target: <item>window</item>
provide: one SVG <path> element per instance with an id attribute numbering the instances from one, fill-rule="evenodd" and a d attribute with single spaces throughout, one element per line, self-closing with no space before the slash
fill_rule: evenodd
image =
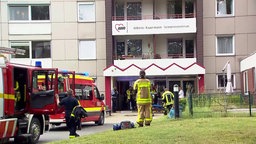
<path id="1" fill-rule="evenodd" d="M 28 42 L 11 42 L 11 48 L 17 48 L 25 50 L 25 54 L 23 55 L 12 55 L 12 58 L 30 58 L 30 43 Z"/>
<path id="2" fill-rule="evenodd" d="M 79 59 L 96 59 L 96 41 L 94 40 L 83 40 L 85 41 L 80 41 L 79 44 Z"/>
<path id="3" fill-rule="evenodd" d="M 49 20 L 49 6 L 33 6 L 32 4 L 31 9 L 31 16 L 32 20 Z"/>
<path id="4" fill-rule="evenodd" d="M 11 41 L 10 44 L 12 48 L 17 48 L 25 50 L 25 55 L 12 55 L 12 58 L 31 58 L 35 59 L 40 58 L 51 58 L 51 45 L 50 41 Z"/>
<path id="5" fill-rule="evenodd" d="M 217 89 L 224 89 L 226 87 L 227 83 L 227 75 L 225 74 L 217 74 Z M 235 81 L 235 74 L 232 74 L 231 76 L 231 80 L 233 88 L 236 88 Z"/>
<path id="6" fill-rule="evenodd" d="M 185 0 L 185 16 L 186 18 L 190 18 L 194 17 L 194 0 Z"/>
<path id="7" fill-rule="evenodd" d="M 50 46 L 50 42 L 48 41 L 32 41 L 32 58 L 50 58 L 51 56 L 51 52 L 50 54 L 51 49 Z"/>
<path id="8" fill-rule="evenodd" d="M 137 57 L 140 56 L 138 57 L 142 56 L 142 40 L 127 40 L 127 45 L 128 55 L 131 55 L 136 57 L 137 55 Z"/>
<path id="9" fill-rule="evenodd" d="M 183 40 L 181 39 L 169 39 L 168 42 L 168 47 L 167 52 L 168 50 L 168 56 L 174 57 L 175 58 L 179 57 L 183 55 Z"/>
<path id="10" fill-rule="evenodd" d="M 52 82 L 54 77 L 53 76 L 55 73 L 55 71 L 49 70 L 37 70 L 33 71 L 32 83 L 33 85 L 32 84 L 33 90 L 32 88 L 33 92 L 45 91 L 47 90 L 51 90 L 55 87 L 54 86 Z"/>
<path id="11" fill-rule="evenodd" d="M 93 2 L 87 2 L 83 3 L 78 3 L 78 21 L 82 22 L 91 21 L 95 21 L 95 3 Z"/>
<path id="12" fill-rule="evenodd" d="M 234 52 L 234 37 L 232 36 L 217 36 L 217 44 L 216 55 L 232 55 L 236 54 Z"/>
<path id="13" fill-rule="evenodd" d="M 125 55 L 125 42 L 117 42 L 116 45 L 117 53 L 117 57 L 120 58 L 123 56 L 121 55 Z"/>
<path id="14" fill-rule="evenodd" d="M 180 0 L 169 0 L 167 4 L 167 8 L 168 18 L 181 18 L 182 16 L 182 1 Z"/>
<path id="15" fill-rule="evenodd" d="M 185 40 L 186 54 L 186 58 L 193 58 L 194 56 L 194 40 Z"/>
<path id="16" fill-rule="evenodd" d="M 127 2 L 127 19 L 130 20 L 141 20 L 141 14 L 142 8 L 141 10 L 142 5 L 141 7 L 141 2 Z"/>
<path id="17" fill-rule="evenodd" d="M 116 20 L 124 20 L 124 3 L 119 1 L 115 3 L 115 10 L 116 16 Z"/>
<path id="18" fill-rule="evenodd" d="M 41 20 L 39 21 L 46 20 L 50 20 L 49 5 L 10 5 L 9 8 L 9 20 L 14 21 L 36 21 Z"/>
<path id="19" fill-rule="evenodd" d="M 217 5 L 217 16 L 233 16 L 234 14 L 234 0 L 218 0 L 216 1 Z"/>
<path id="20" fill-rule="evenodd" d="M 82 100 L 91 100 L 93 99 L 92 86 L 88 85 L 76 84 L 75 87 L 75 95 L 77 99 Z"/>
<path id="21" fill-rule="evenodd" d="M 94 93 L 96 97 L 96 98 L 100 98 L 100 94 L 97 88 L 98 87 L 94 87 Z"/>

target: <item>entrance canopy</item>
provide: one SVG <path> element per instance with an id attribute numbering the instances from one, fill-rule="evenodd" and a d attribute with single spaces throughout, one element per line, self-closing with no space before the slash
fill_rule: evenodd
<path id="1" fill-rule="evenodd" d="M 104 69 L 104 76 L 113 76 L 111 77 L 120 76 L 139 76 L 139 71 L 143 69 L 145 70 L 147 76 L 156 76 L 185 75 L 192 75 L 205 74 L 205 68 L 196 63 L 196 58 L 187 58 L 185 59 L 152 59 L 138 60 L 134 59 L 130 60 L 115 60 L 113 65 L 110 66 Z"/>

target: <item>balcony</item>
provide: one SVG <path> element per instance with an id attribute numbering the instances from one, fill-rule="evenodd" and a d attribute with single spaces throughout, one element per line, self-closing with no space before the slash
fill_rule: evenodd
<path id="1" fill-rule="evenodd" d="M 185 18 L 180 15 L 145 15 L 141 16 L 123 17 L 116 17 L 118 16 L 113 17 L 112 26 L 112 35 L 137 35 L 158 34 L 169 34 L 190 33 L 196 33 L 196 19 L 193 14 L 190 14 L 185 16 Z"/>
<path id="2" fill-rule="evenodd" d="M 135 16 L 112 16 L 112 21 L 119 21 L 134 20 L 150 20 L 155 19 L 153 20 L 162 19 L 176 19 L 189 18 L 193 18 L 197 17 L 195 15 L 195 13 L 188 13 L 190 14 L 185 14 L 184 18 L 182 14 L 159 14 L 151 15 Z"/>
<path id="3" fill-rule="evenodd" d="M 184 58 L 182 59 L 191 58 L 196 58 L 195 54 L 193 53 L 177 54 L 154 54 L 144 53 L 141 55 L 125 55 L 113 56 L 113 59 L 116 60 L 137 60 L 142 59 L 140 60 L 145 59 L 177 59 Z"/>

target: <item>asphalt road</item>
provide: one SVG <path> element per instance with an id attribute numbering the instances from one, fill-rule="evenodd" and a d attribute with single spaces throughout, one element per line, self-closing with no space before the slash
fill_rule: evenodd
<path id="1" fill-rule="evenodd" d="M 101 126 L 95 125 L 94 122 L 91 122 L 83 123 L 82 128 L 82 130 L 77 130 L 77 132 L 80 136 L 93 134 L 109 130 L 113 130 L 113 124 L 120 123 L 121 121 L 125 121 L 128 120 L 135 123 L 137 118 L 137 112 L 126 111 L 122 111 L 120 112 L 114 113 L 113 112 L 111 116 L 107 115 L 107 116 L 105 119 L 105 124 Z M 65 124 L 59 126 L 51 128 L 50 131 L 47 132 L 40 136 L 40 138 L 38 144 L 45 144 L 50 142 L 62 140 L 69 139 L 69 132 L 66 127 Z M 161 113 L 155 113 L 153 119 L 163 116 L 163 114 Z M 11 139 L 9 144 L 13 144 L 13 139 Z"/>
<path id="2" fill-rule="evenodd" d="M 112 130 L 113 128 L 113 124 L 115 124 L 125 120 L 127 120 L 131 121 L 135 123 L 137 116 L 137 112 L 126 111 L 122 111 L 120 112 L 114 113 L 113 112 L 111 116 L 107 116 L 105 120 L 105 124 L 101 126 L 98 126 L 91 122 L 89 123 L 83 123 L 82 130 L 77 130 L 77 132 L 80 136 L 92 134 L 109 130 Z M 39 140 L 39 144 L 44 144 L 50 142 L 67 139 L 69 139 L 69 133 L 65 125 L 63 125 L 53 128 L 48 132 L 42 135 L 41 136 Z M 159 113 L 155 114 L 153 118 L 157 118 L 163 115 Z"/>

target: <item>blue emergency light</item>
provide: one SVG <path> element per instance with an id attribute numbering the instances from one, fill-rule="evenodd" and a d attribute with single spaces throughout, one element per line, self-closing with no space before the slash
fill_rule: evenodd
<path id="1" fill-rule="evenodd" d="M 82 72 L 80 73 L 76 73 L 76 74 L 84 76 L 89 76 L 89 73 L 87 72 Z"/>
<path id="2" fill-rule="evenodd" d="M 60 72 L 64 73 L 64 74 L 69 72 L 67 71 L 69 70 L 61 70 Z"/>
<path id="3" fill-rule="evenodd" d="M 89 76 L 89 73 L 88 72 L 84 72 L 83 75 L 85 76 Z"/>
<path id="4" fill-rule="evenodd" d="M 35 61 L 35 66 L 38 67 L 42 68 L 42 62 L 40 61 Z"/>

